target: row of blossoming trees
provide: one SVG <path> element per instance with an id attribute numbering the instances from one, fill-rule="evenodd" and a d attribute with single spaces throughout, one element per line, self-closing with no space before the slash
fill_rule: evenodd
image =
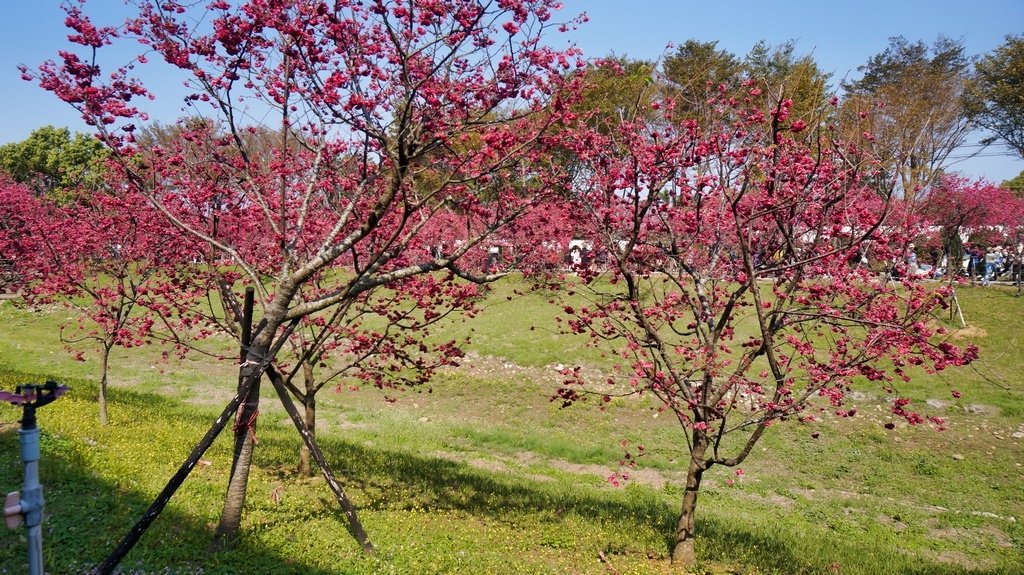
<path id="1" fill-rule="evenodd" d="M 832 103 L 801 107 L 799 118 L 786 91 L 752 81 L 710 92 L 697 120 L 668 90 L 643 89 L 614 115 L 585 106 L 593 76 L 624 74 L 615 61 L 588 68 L 575 48 L 553 49 L 548 33 L 577 23 L 558 21 L 556 0 L 344 2 L 250 0 L 236 3 L 139 2 L 138 14 L 120 26 L 98 27 L 75 5 L 67 8 L 75 50 L 24 74 L 75 107 L 110 151 L 102 185 L 57 203 L 6 180 L 0 187 L 0 250 L 16 263 L 29 303 L 67 302 L 83 319 L 62 334 L 67 342 L 93 337 L 101 350 L 100 416 L 105 422 L 106 361 L 113 346 L 166 345 L 181 353 L 193 349 L 219 358 L 238 357 L 226 342 L 242 338 L 243 290 L 254 289 L 258 322 L 239 364 L 237 450 L 218 534 L 227 541 L 238 533 L 253 445 L 251 433 L 264 374 L 304 405 L 306 432 L 315 430 L 315 396 L 326 384 L 354 376 L 380 386 L 422 382 L 460 357 L 459 344 L 432 333 L 449 313 L 473 314 L 479 287 L 512 271 L 547 274 L 576 237 L 607 257 L 601 271 L 579 270 L 589 305 L 565 308 L 567 326 L 617 353 L 621 364 L 598 383 L 570 370 L 557 396 L 568 404 L 588 395 L 648 394 L 677 419 L 689 454 L 687 481 L 672 557 L 682 565 L 693 564 L 694 508 L 703 473 L 713 465 L 738 466 L 774 422 L 813 418 L 821 402 L 845 417 L 844 394 L 854 385 L 875 384 L 891 390 L 914 369 L 937 370 L 971 361 L 976 351 L 952 346 L 931 313 L 948 304 L 949 288 L 905 279 L 894 284 L 859 263 L 866 244 L 880 260 L 899 260 L 924 222 L 902 204 L 871 150 L 844 141 Z M 161 134 L 145 129 L 138 101 L 154 96 L 132 74 L 149 59 L 187 80 L 190 117 Z M 107 44 L 138 42 L 140 55 L 130 66 L 109 71 L 98 65 Z M 925 419 L 896 397 L 892 414 L 915 424 Z M 505 245 L 504 258 L 488 261 L 488 246 Z"/>

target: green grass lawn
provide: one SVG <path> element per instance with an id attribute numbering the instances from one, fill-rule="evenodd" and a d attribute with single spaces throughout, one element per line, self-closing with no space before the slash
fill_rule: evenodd
<path id="1" fill-rule="evenodd" d="M 517 286 L 506 283 L 491 291 L 477 320 L 451 326 L 444 336 L 474 336 L 465 366 L 444 373 L 427 387 L 383 393 L 372 389 L 325 391 L 320 398 L 319 437 L 380 553 L 370 558 L 361 554 L 322 480 L 294 474 L 299 440 L 282 409 L 265 393 L 242 537 L 227 551 L 208 551 L 230 467 L 229 438 L 221 437 L 124 564 L 125 573 L 668 573 L 667 550 L 680 500 L 679 429 L 641 400 L 615 400 L 604 412 L 586 404 L 563 410 L 549 399 L 559 379 L 553 364 L 605 367 L 608 361 L 578 339 L 558 334 L 546 294 L 514 295 Z M 1024 300 L 1000 288 L 958 290 L 970 328 L 955 337 L 981 346 L 983 358 L 970 368 L 915 379 L 899 390 L 950 420 L 947 431 L 901 426 L 889 432 L 883 393 L 869 390 L 857 399 L 860 415 L 855 419 L 774 428 L 747 462 L 742 476 L 715 467 L 707 474 L 698 508 L 702 573 L 894 574 L 1024 573 L 1024 439 L 1012 437 L 1024 429 L 1024 345 L 1021 340 Z M 4 302 L 0 312 L 0 389 L 12 389 L 16 382 L 53 377 L 72 385 L 72 393 L 40 411 L 47 518 L 43 528 L 47 568 L 50 573 L 79 573 L 101 561 L 145 509 L 229 399 L 235 383 L 233 366 L 198 357 L 161 362 L 155 349 L 114 351 L 109 427 L 97 425 L 95 357 L 75 363 L 56 338 L 64 311 L 30 312 Z M 14 408 L 0 406 L 0 488 L 18 489 L 21 482 Z M 625 487 L 614 488 L 605 478 L 617 469 L 622 440 L 646 443 L 652 451 Z M 23 531 L 0 532 L 0 574 L 25 572 Z"/>

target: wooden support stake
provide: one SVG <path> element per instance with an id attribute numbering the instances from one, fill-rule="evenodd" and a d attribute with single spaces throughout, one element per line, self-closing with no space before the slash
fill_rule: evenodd
<path id="1" fill-rule="evenodd" d="M 374 554 L 375 550 L 357 515 L 355 507 L 347 497 L 334 475 L 326 458 L 300 415 L 285 386 L 281 375 L 272 367 L 268 367 L 267 372 L 268 377 L 276 390 L 285 409 L 319 467 L 323 476 L 347 518 L 351 532 L 367 554 Z"/>

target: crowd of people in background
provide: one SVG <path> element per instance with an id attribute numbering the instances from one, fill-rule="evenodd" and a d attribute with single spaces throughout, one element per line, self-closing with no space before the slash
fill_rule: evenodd
<path id="1" fill-rule="evenodd" d="M 1022 263 L 1022 250 L 1006 245 L 975 246 L 966 245 L 964 251 L 959 274 L 972 281 L 979 281 L 984 287 L 995 281 L 1008 281 L 1016 283 L 1021 273 Z M 947 254 L 939 252 L 938 248 L 933 247 L 923 254 L 914 244 L 909 244 L 906 262 L 908 273 L 921 277 L 940 278 L 944 276 L 949 268 Z M 923 258 L 928 263 L 920 263 Z"/>
<path id="2" fill-rule="evenodd" d="M 947 252 L 933 242 L 926 242 L 931 245 L 909 244 L 901 266 L 898 258 L 887 263 L 873 260 L 870 256 L 870 246 L 865 246 L 850 258 L 851 265 L 868 267 L 897 278 L 904 274 L 925 279 L 942 279 L 953 267 L 958 277 L 986 286 L 993 282 L 1004 282 L 1017 283 L 1024 267 L 1024 244 L 1015 246 L 1005 245 L 965 244 L 959 268 L 949 265 Z M 550 270 L 577 271 L 591 269 L 604 270 L 610 261 L 608 251 L 593 249 L 588 241 L 574 238 L 562 252 L 561 261 L 550 261 L 542 265 L 543 269 Z M 509 251 L 509 246 L 496 244 L 488 247 L 483 270 L 491 272 L 506 268 L 514 257 Z M 784 256 L 780 253 L 767 258 L 760 253 L 754 253 L 753 262 L 758 269 L 764 269 L 765 261 L 780 261 Z M 444 243 L 432 248 L 434 257 L 443 257 L 445 250 Z M 550 246 L 555 253 L 559 251 L 557 246 Z"/>
<path id="3" fill-rule="evenodd" d="M 988 285 L 991 281 L 995 281 L 1005 276 L 1010 276 L 1014 282 L 1020 272 L 1020 258 L 1018 252 L 1007 246 L 990 246 L 985 249 L 978 247 L 969 250 L 969 265 L 968 274 L 972 279 L 980 277 L 982 285 Z"/>

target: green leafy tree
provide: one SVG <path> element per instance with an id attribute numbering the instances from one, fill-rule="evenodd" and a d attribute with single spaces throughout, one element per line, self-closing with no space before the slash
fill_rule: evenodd
<path id="1" fill-rule="evenodd" d="M 767 114 L 777 109 L 782 100 L 791 100 L 793 105 L 787 105 L 787 121 L 813 122 L 829 98 L 829 74 L 822 72 L 811 55 L 797 56 L 795 41 L 791 41 L 775 46 L 760 40 L 743 59 L 717 46 L 717 42 L 702 42 L 690 38 L 664 59 L 663 68 L 665 93 L 674 99 L 676 109 L 682 111 L 682 117 L 697 119 L 704 126 L 719 112 L 712 107 L 724 92 L 730 94 L 738 99 L 763 98 L 760 108 Z"/>
<path id="2" fill-rule="evenodd" d="M 912 201 L 937 182 L 948 165 L 952 153 L 960 147 L 975 127 L 976 107 L 970 104 L 968 91 L 971 81 L 971 58 L 966 56 L 962 42 L 941 36 L 930 46 L 921 41 L 911 42 L 901 36 L 890 38 L 890 46 L 857 69 L 864 74 L 859 80 L 842 83 L 846 93 L 844 110 L 850 137 L 857 138 L 862 146 L 873 149 L 890 177 L 901 186 L 905 198 Z"/>
<path id="3" fill-rule="evenodd" d="M 1009 190 L 1019 197 L 1024 197 L 1024 171 L 1023 171 L 1015 177 L 1001 183 L 1001 187 Z"/>
<path id="4" fill-rule="evenodd" d="M 586 72 L 586 81 L 583 96 L 575 107 L 581 114 L 587 114 L 589 125 L 602 129 L 611 120 L 632 120 L 636 114 L 650 113 L 649 103 L 654 95 L 655 80 L 654 75 L 655 65 L 649 61 L 631 59 L 627 57 L 610 56 L 587 66 Z"/>
<path id="5" fill-rule="evenodd" d="M 809 122 L 826 110 L 825 103 L 830 99 L 829 88 L 830 74 L 823 72 L 811 55 L 797 56 L 795 42 L 789 41 L 774 47 L 761 40 L 752 49 L 744 59 L 745 76 L 765 92 L 767 109 L 775 109 L 781 100 L 786 99 L 792 100 L 793 104 L 789 110 L 789 117 L 793 122 L 798 120 Z"/>
<path id="6" fill-rule="evenodd" d="M 717 41 L 701 42 L 691 38 L 678 47 L 675 52 L 664 58 L 663 71 L 667 93 L 675 98 L 676 105 L 686 117 L 697 118 L 706 114 L 709 100 L 716 98 L 720 88 L 734 89 L 743 81 L 743 62 L 737 56 L 726 50 L 717 48 Z"/>
<path id="7" fill-rule="evenodd" d="M 576 78 L 582 81 L 581 97 L 573 104 L 572 109 L 586 125 L 600 133 L 604 133 L 617 123 L 639 120 L 648 120 L 657 115 L 651 105 L 659 95 L 660 85 L 655 63 L 612 54 L 592 61 L 583 69 L 576 73 Z M 586 167 L 579 159 L 576 152 L 567 147 L 552 151 L 550 158 L 553 163 L 563 166 L 565 171 L 579 177 Z M 555 130 L 567 129 L 555 127 Z"/>
<path id="8" fill-rule="evenodd" d="M 34 131 L 23 141 L 0 146 L 0 169 L 10 175 L 15 181 L 30 186 L 37 194 L 50 196 L 54 200 L 68 199 L 79 189 L 94 189 L 100 185 L 104 162 L 108 154 L 102 144 L 95 138 L 83 133 L 72 134 L 69 129 L 46 126 Z"/>
<path id="9" fill-rule="evenodd" d="M 978 119 L 978 124 L 995 134 L 989 141 L 1001 140 L 1011 147 L 1020 158 L 1024 159 L 1024 36 L 1008 35 L 1004 44 L 994 50 L 994 52 L 981 58 L 975 65 L 976 77 L 972 92 L 979 100 L 980 112 Z"/>

